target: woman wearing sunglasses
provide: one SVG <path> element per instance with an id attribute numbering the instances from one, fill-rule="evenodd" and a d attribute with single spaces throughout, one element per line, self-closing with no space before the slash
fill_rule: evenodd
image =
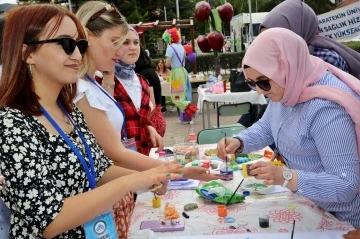
<path id="1" fill-rule="evenodd" d="M 339 220 L 349 222 L 356 228 L 360 228 L 360 196 L 358 192 L 359 183 L 360 121 L 360 81 L 353 76 L 309 54 L 307 44 L 302 38 L 291 31 L 283 28 L 274 28 L 265 31 L 259 35 L 246 52 L 243 61 L 243 69 L 250 85 L 256 89 L 259 94 L 263 94 L 269 97 L 270 101 L 268 108 L 262 118 L 248 129 L 240 133 L 237 137 L 226 140 L 226 146 L 223 138 L 218 144 L 218 156 L 224 158 L 227 153 L 241 152 L 246 153 L 261 149 L 273 142 L 277 144 L 278 149 L 287 167 L 278 167 L 265 162 L 259 162 L 252 164 L 250 174 L 270 185 L 281 185 L 288 188 L 294 193 L 308 198 L 325 210 L 331 212 Z"/>
<path id="2" fill-rule="evenodd" d="M 2 57 L 3 69 L 0 84 L 0 173 L 6 177 L 4 188 L 0 192 L 0 196 L 11 211 L 11 225 L 9 238 L 93 238 L 93 228 L 103 225 L 103 221 L 107 221 L 107 227 L 102 233 L 109 234 L 111 238 L 117 238 L 115 227 L 110 210 L 112 206 L 129 192 L 147 189 L 167 179 L 182 177 L 176 173 L 181 167 L 175 164 L 164 164 L 160 167 L 139 173 L 112 165 L 86 125 L 82 114 L 72 103 L 76 90 L 76 84 L 82 57 L 87 48 L 87 43 L 85 33 L 78 19 L 69 11 L 56 5 L 45 4 L 21 6 L 8 11 L 3 37 L 3 47 Z"/>

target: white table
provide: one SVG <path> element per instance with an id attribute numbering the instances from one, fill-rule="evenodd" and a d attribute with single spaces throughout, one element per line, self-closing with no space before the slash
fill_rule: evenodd
<path id="1" fill-rule="evenodd" d="M 249 102 L 253 104 L 267 104 L 267 102 L 263 94 L 259 95 L 256 91 L 242 92 L 231 92 L 227 89 L 226 93 L 221 94 L 205 93 L 206 88 L 201 88 L 199 87 L 197 91 L 198 93 L 198 102 L 197 106 L 199 110 L 203 113 L 202 114 L 203 129 L 205 129 L 205 113 L 203 110 L 203 103 L 205 102 L 207 106 L 206 108 L 208 123 L 208 128 L 211 128 L 210 123 L 210 118 L 209 103 L 222 103 L 220 102 L 229 103 L 240 103 Z"/>
<path id="2" fill-rule="evenodd" d="M 178 238 L 189 239 L 193 238 L 204 239 L 244 239 L 248 238 L 253 239 L 290 239 L 293 221 L 296 220 L 294 239 L 308 238 L 325 239 L 342 239 L 341 235 L 354 228 L 346 222 L 341 222 L 329 213 L 321 209 L 308 199 L 290 192 L 286 192 L 264 195 L 253 193 L 245 199 L 243 203 L 228 206 L 228 216 L 233 217 L 236 221 L 233 223 L 227 223 L 224 218 L 217 216 L 217 204 L 204 199 L 198 196 L 194 190 L 171 190 L 166 195 L 161 196 L 162 202 L 161 208 L 153 208 L 151 202 L 153 195 L 150 193 L 145 193 L 138 196 L 135 209 L 131 219 L 131 225 L 129 233 L 129 239 L 132 239 L 134 234 L 139 230 L 141 222 L 145 220 L 158 220 L 163 214 L 164 207 L 166 203 L 174 205 L 181 215 L 185 203 L 196 202 L 199 207 L 195 210 L 187 212 L 190 217 L 189 219 L 180 218 L 185 220 L 185 231 L 171 232 L 155 233 L 158 238 Z M 231 190 L 235 190 L 242 178 L 242 174 L 239 170 L 234 172 L 234 180 L 225 182 L 220 180 L 223 185 Z M 258 218 L 260 214 L 269 216 L 270 220 L 270 228 L 260 228 Z M 210 145 L 199 145 L 200 158 L 204 153 L 205 149 L 213 148 L 217 146 L 214 144 Z M 151 157 L 158 158 L 154 148 L 150 153 Z M 235 226 L 237 229 L 229 229 L 230 225 Z M 263 153 L 261 150 L 255 153 Z M 239 224 L 244 222 L 248 225 Z"/>

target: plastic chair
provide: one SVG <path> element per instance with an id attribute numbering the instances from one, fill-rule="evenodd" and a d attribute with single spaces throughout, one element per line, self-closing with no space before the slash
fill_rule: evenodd
<path id="1" fill-rule="evenodd" d="M 250 114 L 251 116 L 251 103 L 249 102 L 244 102 L 246 103 L 226 104 L 222 105 L 217 108 L 217 126 L 218 128 L 240 126 L 238 125 L 245 127 L 239 123 L 225 125 L 221 125 L 220 127 L 220 116 L 238 116 L 246 114 Z M 213 126 L 213 128 L 216 128 L 216 126 Z M 250 122 L 250 126 L 252 123 L 253 122 Z"/>
<path id="2" fill-rule="evenodd" d="M 242 130 L 247 129 L 243 126 L 241 125 L 237 125 L 239 126 L 229 127 L 207 129 L 200 131 L 197 136 L 197 143 L 200 144 L 212 144 L 217 143 L 225 136 L 225 132 L 227 137 L 234 137 L 239 134 Z"/>

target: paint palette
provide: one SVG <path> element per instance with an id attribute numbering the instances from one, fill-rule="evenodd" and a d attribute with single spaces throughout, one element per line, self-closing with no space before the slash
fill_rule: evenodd
<path id="1" fill-rule="evenodd" d="M 272 187 L 274 186 L 272 185 L 268 185 L 264 184 L 264 182 L 260 180 L 249 179 L 245 179 L 241 187 L 242 187 L 242 189 L 252 192 L 257 192 L 264 193 L 262 192 L 266 191 Z"/>

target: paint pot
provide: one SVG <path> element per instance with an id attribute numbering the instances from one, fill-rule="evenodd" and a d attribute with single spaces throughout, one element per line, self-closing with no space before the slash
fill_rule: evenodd
<path id="1" fill-rule="evenodd" d="M 269 226 L 269 216 L 267 215 L 263 215 L 259 216 L 259 226 L 262 228 L 268 228 Z"/>
<path id="2" fill-rule="evenodd" d="M 155 199 L 155 196 L 152 200 L 152 206 L 155 208 L 160 208 L 161 206 L 161 198 L 160 197 L 156 197 Z"/>
<path id="3" fill-rule="evenodd" d="M 234 171 L 230 166 L 229 164 L 226 168 L 226 166 L 222 166 L 220 170 L 220 174 L 223 175 L 228 175 L 231 177 L 224 179 L 221 180 L 228 181 L 233 180 L 233 171 Z"/>
<path id="4" fill-rule="evenodd" d="M 227 207 L 224 205 L 219 205 L 218 207 L 217 205 L 218 216 L 221 217 L 226 217 L 227 215 Z"/>
<path id="5" fill-rule="evenodd" d="M 209 169 L 210 167 L 210 161 L 206 160 L 207 161 L 203 161 L 202 167 L 205 168 Z"/>
<path id="6" fill-rule="evenodd" d="M 232 217 L 226 217 L 225 221 L 228 223 L 234 223 L 236 220 Z"/>

